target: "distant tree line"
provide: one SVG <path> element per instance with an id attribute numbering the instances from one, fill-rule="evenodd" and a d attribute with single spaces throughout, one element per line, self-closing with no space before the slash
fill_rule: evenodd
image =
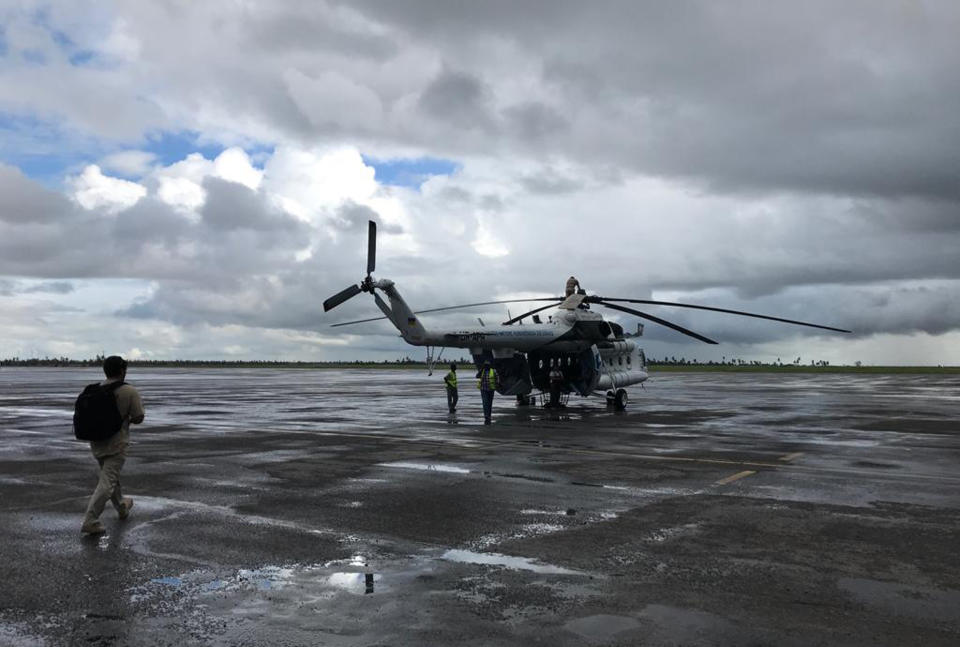
<path id="1" fill-rule="evenodd" d="M 757 360 L 746 360 L 739 358 L 729 358 L 723 357 L 720 361 L 710 360 L 701 362 L 696 359 L 688 360 L 683 357 L 670 356 L 659 359 L 648 357 L 647 362 L 648 366 L 664 365 L 687 366 L 766 366 L 770 367 L 801 366 L 801 356 L 785 365 L 779 358 L 774 362 L 765 362 Z M 830 365 L 828 360 L 810 360 L 810 366 L 826 367 Z M 855 365 L 860 366 L 861 362 L 857 361 Z"/>

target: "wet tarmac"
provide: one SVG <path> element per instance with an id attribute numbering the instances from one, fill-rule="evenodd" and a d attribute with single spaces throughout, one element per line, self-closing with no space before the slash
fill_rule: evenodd
<path id="1" fill-rule="evenodd" d="M 69 429 L 73 400 L 83 384 L 98 379 L 93 369 L 0 369 L 0 497 L 3 585 L 0 589 L 0 645 L 878 645 L 960 645 L 960 380 L 957 376 L 807 375 L 702 373 L 653 375 L 646 389 L 633 388 L 627 412 L 613 411 L 600 399 L 574 399 L 561 411 L 516 406 L 512 399 L 496 398 L 493 425 L 483 426 L 478 393 L 464 387 L 457 414 L 448 415 L 440 376 L 411 371 L 183 370 L 132 371 L 129 378 L 143 393 L 148 418 L 135 433 L 122 481 L 136 504 L 127 522 L 105 512 L 106 535 L 81 538 L 81 515 L 96 480 L 95 462 Z"/>

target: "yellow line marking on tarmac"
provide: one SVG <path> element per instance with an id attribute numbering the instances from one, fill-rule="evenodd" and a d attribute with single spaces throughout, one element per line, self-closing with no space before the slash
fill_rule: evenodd
<path id="1" fill-rule="evenodd" d="M 757 473 L 756 471 L 752 470 L 747 470 L 737 473 L 719 480 L 715 482 L 715 485 L 725 485 L 735 481 Z"/>
<path id="2" fill-rule="evenodd" d="M 780 461 L 787 462 L 791 462 L 796 459 L 804 455 L 804 452 L 795 452 L 783 456 L 779 458 Z"/>

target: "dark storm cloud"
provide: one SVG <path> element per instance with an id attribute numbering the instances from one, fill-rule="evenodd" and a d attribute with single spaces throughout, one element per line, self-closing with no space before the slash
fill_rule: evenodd
<path id="1" fill-rule="evenodd" d="M 227 230 L 248 229 L 276 233 L 286 231 L 297 232 L 305 238 L 307 233 L 302 222 L 270 205 L 263 195 L 244 185 L 214 177 L 207 177 L 203 184 L 206 194 L 206 200 L 200 211 L 204 224 L 215 230 Z"/>
<path id="2" fill-rule="evenodd" d="M 544 142 L 547 138 L 560 136 L 569 126 L 569 122 L 553 108 L 541 102 L 526 102 L 521 104 L 507 108 L 503 112 L 507 131 L 512 136 L 522 140 L 530 140 L 540 143 Z"/>
<path id="3" fill-rule="evenodd" d="M 62 194 L 51 191 L 25 176 L 19 169 L 0 163 L 0 221 L 11 223 L 45 223 L 56 219 L 59 215 L 72 209 L 72 205 Z"/>
<path id="4" fill-rule="evenodd" d="M 572 178 L 548 169 L 544 169 L 542 173 L 526 175 L 520 178 L 520 182 L 527 191 L 537 194 L 559 194 L 573 192 L 584 188 L 584 183 L 578 179 Z"/>
<path id="5" fill-rule="evenodd" d="M 169 126 L 227 133 L 232 138 L 363 140 L 468 155 L 559 156 L 588 166 L 617 164 L 632 172 L 680 180 L 720 193 L 787 191 L 890 198 L 909 196 L 960 202 L 960 47 L 960 4 L 864 0 L 801 3 L 613 0 L 606 2 L 438 2 L 426 0 L 397 3 L 377 1 L 246 5 L 195 3 L 172 9 L 158 3 L 120 5 L 118 21 L 137 49 L 128 66 L 82 70 L 56 65 L 16 67 L 5 85 L 18 91 L 0 95 L 0 104 L 60 116 L 93 132 L 116 130 L 116 136 Z M 323 93 L 331 73 L 348 80 L 356 94 L 342 106 Z M 65 29 L 84 22 L 66 10 Z M 76 100 L 63 101 L 60 85 Z"/>
<path id="6" fill-rule="evenodd" d="M 183 325 L 206 323 L 217 325 L 234 324 L 258 327 L 317 330 L 323 296 L 317 294 L 317 283 L 324 276 L 316 262 L 299 267 L 276 272 L 273 279 L 265 276 L 225 277 L 214 285 L 201 281 L 168 282 L 161 284 L 148 300 L 141 302 L 117 314 L 146 319 L 159 319 Z"/>
<path id="7" fill-rule="evenodd" d="M 255 9 L 251 20 L 244 22 L 243 26 L 248 34 L 248 40 L 259 49 L 270 51 L 309 53 L 330 53 L 344 56 L 369 58 L 381 63 L 397 53 L 398 45 L 390 37 L 337 23 L 330 10 L 323 3 L 300 3 L 293 5 L 268 3 Z"/>
<path id="8" fill-rule="evenodd" d="M 558 103 L 543 109 L 562 115 L 564 106 L 576 106 L 577 116 L 566 133 L 537 144 L 569 155 L 612 160 L 649 174 L 692 179 L 718 191 L 788 190 L 891 197 L 909 195 L 960 201 L 960 76 L 955 73 L 960 56 L 960 9 L 951 4 L 928 5 L 865 1 L 861 2 L 784 4 L 753 2 L 658 2 L 550 3 L 548 10 L 532 3 L 352 3 L 372 19 L 393 26 L 432 44 L 469 71 L 467 53 L 496 47 L 496 38 L 510 43 L 543 68 L 542 81 L 560 95 Z M 425 91 L 423 104 L 436 117 L 438 106 L 475 105 L 476 86 L 448 79 Z M 543 120 L 528 120 L 534 135 Z M 484 63 L 476 57 L 471 63 L 480 70 Z"/>
<path id="9" fill-rule="evenodd" d="M 73 278 L 77 277 L 190 278 L 201 283 L 214 281 L 223 274 L 243 276 L 293 265 L 295 252 L 308 246 L 311 233 L 308 225 L 267 204 L 262 195 L 242 185 L 210 177 L 205 183 L 207 198 L 199 221 L 153 197 L 145 197 L 114 215 L 98 210 L 88 211 L 57 194 L 52 195 L 31 180 L 14 176 L 15 193 L 5 194 L 6 203 L 17 205 L 15 222 L 0 221 L 0 275 Z"/>
<path id="10" fill-rule="evenodd" d="M 28 287 L 23 290 L 24 294 L 37 293 L 64 294 L 72 293 L 76 290 L 74 284 L 68 281 L 47 281 Z"/>
<path id="11" fill-rule="evenodd" d="M 444 70 L 425 89 L 419 98 L 419 105 L 429 117 L 464 128 L 487 130 L 491 128 L 492 118 L 488 111 L 489 91 L 479 79 L 468 73 Z"/>
<path id="12" fill-rule="evenodd" d="M 755 344 L 789 337 L 816 336 L 828 339 L 862 339 L 878 334 L 900 334 L 923 333 L 941 335 L 954 329 L 960 317 L 960 284 L 952 283 L 930 286 L 899 285 L 887 287 L 867 286 L 852 289 L 838 286 L 823 286 L 792 289 L 776 295 L 746 301 L 721 292 L 706 293 L 694 298 L 683 299 L 682 302 L 709 305 L 724 303 L 724 307 L 852 330 L 850 335 L 804 327 L 731 315 L 660 306 L 634 306 L 639 310 L 660 317 L 726 344 Z M 695 348 L 700 344 L 683 338 L 680 334 L 653 323 L 646 323 L 644 333 L 650 339 L 689 344 Z M 605 311 L 605 315 L 616 316 L 633 328 L 637 319 Z"/>
<path id="13" fill-rule="evenodd" d="M 39 283 L 32 285 L 24 285 L 23 282 L 6 279 L 0 279 L 0 296 L 12 296 L 20 294 L 67 294 L 75 291 L 75 287 L 73 283 L 66 281 L 48 281 Z"/>
<path id="14" fill-rule="evenodd" d="M 372 208 L 349 201 L 337 209 L 333 219 L 331 221 L 335 228 L 346 231 L 365 229 L 369 220 L 380 220 L 378 214 Z"/>
<path id="15" fill-rule="evenodd" d="M 171 249 L 180 242 L 189 239 L 195 227 L 186 215 L 173 209 L 167 204 L 153 197 L 148 197 L 140 200 L 133 206 L 120 212 L 115 219 L 113 234 L 124 250 L 138 250 L 147 245 L 161 245 Z"/>

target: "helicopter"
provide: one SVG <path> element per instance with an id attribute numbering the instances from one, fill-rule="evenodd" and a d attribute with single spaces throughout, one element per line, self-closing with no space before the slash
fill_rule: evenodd
<path id="1" fill-rule="evenodd" d="M 620 411 L 627 406 L 628 394 L 625 387 L 645 382 L 649 376 L 644 351 L 634 339 L 642 336 L 643 325 L 639 323 L 636 333 L 627 333 L 620 324 L 606 320 L 589 306 L 596 305 L 633 315 L 709 344 L 718 344 L 715 340 L 666 320 L 621 304 L 642 304 L 696 309 L 731 314 L 844 333 L 851 331 L 833 327 L 766 315 L 709 306 L 644 299 L 619 298 L 588 295 L 582 288 L 562 297 L 545 297 L 489 301 L 413 311 L 403 298 L 392 280 L 373 276 L 376 263 L 376 221 L 369 222 L 366 276 L 359 284 L 351 285 L 325 300 L 323 306 L 325 313 L 362 292 L 370 293 L 384 316 L 332 324 L 337 327 L 388 319 L 408 344 L 425 347 L 430 372 L 446 347 L 468 349 L 478 369 L 489 361 L 499 376 L 498 394 L 516 396 L 518 404 L 526 405 L 551 390 L 550 373 L 556 366 L 561 372 L 560 392 L 566 397 L 573 393 L 581 396 L 604 395 L 608 403 Z M 500 326 L 467 329 L 437 330 L 425 328 L 418 315 L 487 305 L 507 304 L 520 302 L 542 302 L 546 304 L 502 322 Z M 553 307 L 557 311 L 544 322 L 539 313 Z M 516 326 L 528 318 L 533 323 Z"/>

